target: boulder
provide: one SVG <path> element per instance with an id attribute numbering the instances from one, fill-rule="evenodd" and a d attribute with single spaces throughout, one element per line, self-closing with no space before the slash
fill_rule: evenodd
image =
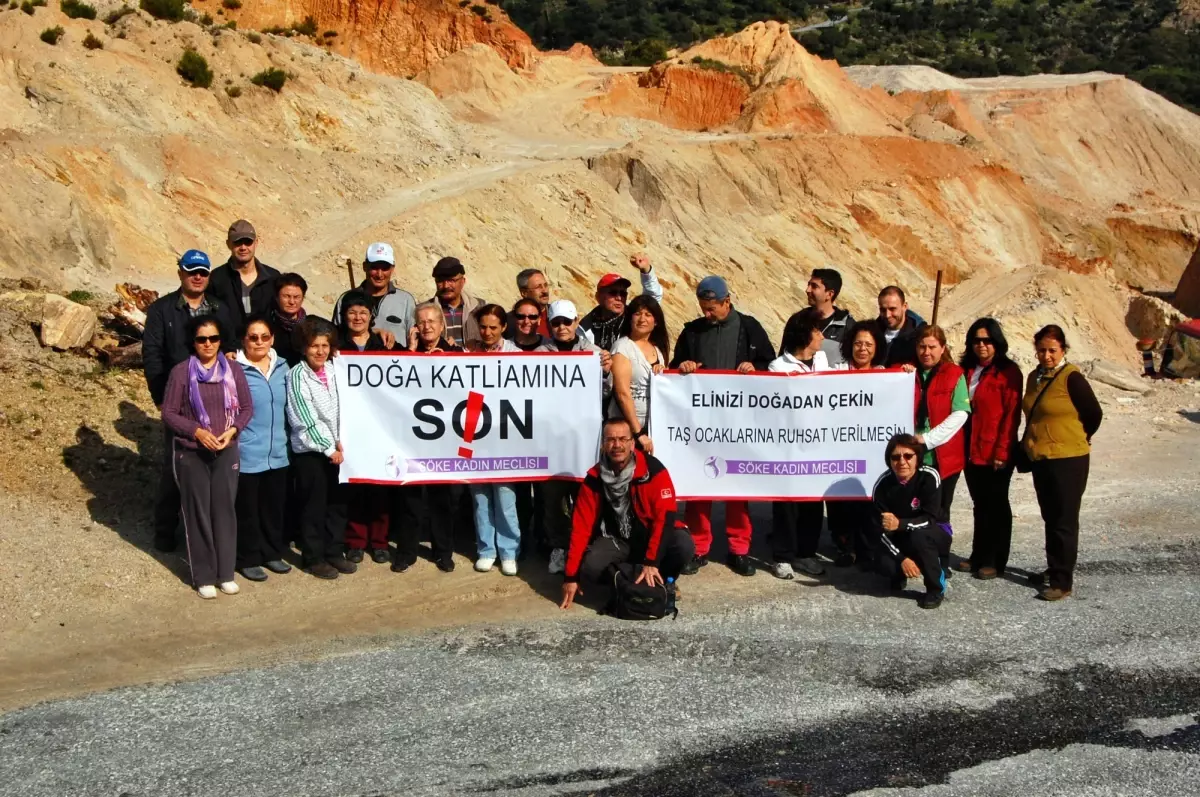
<path id="1" fill-rule="evenodd" d="M 1145 395 L 1151 392 L 1152 388 L 1145 380 L 1122 367 L 1106 360 L 1095 359 L 1079 365 L 1080 370 L 1090 380 L 1120 389 Z"/>
<path id="2" fill-rule="evenodd" d="M 97 320 L 95 312 L 90 308 L 54 294 L 46 294 L 43 306 L 40 336 L 42 345 L 59 350 L 81 348 L 89 344 L 95 331 Z"/>
<path id="3" fill-rule="evenodd" d="M 1130 301 L 1126 316 L 1126 326 L 1133 335 L 1140 340 L 1153 340 L 1157 342 L 1163 341 L 1176 324 L 1189 320 L 1188 316 L 1166 302 L 1153 296 L 1135 295 Z"/>

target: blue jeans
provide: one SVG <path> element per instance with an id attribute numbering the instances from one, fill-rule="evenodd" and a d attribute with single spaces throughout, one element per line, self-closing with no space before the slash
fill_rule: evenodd
<path id="1" fill-rule="evenodd" d="M 498 558 L 502 561 L 517 560 L 520 540 L 520 531 L 517 514 L 515 490 L 510 486 L 505 484 L 481 484 L 470 486 L 474 509 L 474 515 L 477 539 L 478 558 Z"/>

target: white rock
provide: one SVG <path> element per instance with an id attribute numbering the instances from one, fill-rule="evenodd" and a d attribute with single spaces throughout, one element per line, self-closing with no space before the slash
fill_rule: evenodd
<path id="1" fill-rule="evenodd" d="M 41 328 L 41 344 L 60 350 L 80 348 L 87 345 L 91 340 L 95 330 L 97 321 L 95 312 L 90 308 L 57 295 L 47 294 L 44 301 Z"/>

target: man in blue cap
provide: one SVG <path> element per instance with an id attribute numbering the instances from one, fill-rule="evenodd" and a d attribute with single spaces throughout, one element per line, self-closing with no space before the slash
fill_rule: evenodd
<path id="1" fill-rule="evenodd" d="M 757 320 L 734 309 L 729 289 L 724 279 L 718 276 L 708 276 L 699 283 L 696 293 L 702 316 L 684 325 L 675 347 L 671 367 L 686 375 L 698 370 L 723 370 L 747 373 L 766 371 L 774 353 L 770 338 Z M 726 501 L 726 528 L 729 545 L 728 567 L 739 575 L 752 576 L 756 572 L 748 557 L 752 533 L 748 504 L 744 501 Z M 712 501 L 688 501 L 686 509 L 687 524 L 694 535 L 696 555 L 683 573 L 690 575 L 706 564 L 712 540 L 711 519 Z"/>
<path id="2" fill-rule="evenodd" d="M 195 316 L 211 315 L 216 318 L 222 332 L 221 351 L 236 351 L 238 342 L 235 338 L 237 323 L 230 309 L 208 294 L 211 266 L 208 254 L 198 250 L 187 250 L 178 261 L 179 289 L 163 296 L 148 307 L 143 337 L 143 361 L 145 377 L 155 405 L 161 407 L 169 374 L 175 365 L 186 360 L 192 354 L 192 345 L 185 334 L 188 320 Z M 169 431 L 165 435 L 165 452 L 159 490 L 155 508 L 154 546 L 160 551 L 173 551 L 176 546 L 176 528 L 179 520 L 180 498 L 171 465 Z"/>

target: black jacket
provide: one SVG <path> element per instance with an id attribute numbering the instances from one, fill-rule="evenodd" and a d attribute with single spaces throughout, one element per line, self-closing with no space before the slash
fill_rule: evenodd
<path id="1" fill-rule="evenodd" d="M 920 317 L 910 311 L 906 315 L 905 323 L 889 346 L 886 357 L 885 366 L 890 367 L 907 363 L 916 365 L 917 361 L 916 350 L 916 330 L 925 323 Z"/>
<path id="2" fill-rule="evenodd" d="M 942 509 L 940 476 L 934 468 L 922 465 L 906 484 L 902 484 L 890 469 L 878 479 L 873 490 L 873 501 L 877 516 L 885 512 L 895 515 L 900 523 L 895 533 L 903 533 L 933 525 L 948 522 Z"/>
<path id="3" fill-rule="evenodd" d="M 246 315 L 242 303 L 242 285 L 241 278 L 231 259 L 211 272 L 208 293 L 232 311 L 238 328 L 233 331 L 240 338 L 243 330 Z M 275 293 L 275 280 L 281 272 L 261 262 L 257 262 L 257 268 L 264 279 L 253 287 L 250 294 L 251 306 L 251 314 L 266 314 L 274 307 Z"/>
<path id="4" fill-rule="evenodd" d="M 338 333 L 338 342 L 337 347 L 339 351 L 343 351 L 354 353 L 359 351 L 356 344 L 351 340 L 349 331 L 346 329 L 340 329 Z M 388 350 L 381 337 L 378 333 L 370 332 L 367 343 L 363 351 L 384 351 Z"/>
<path id="5" fill-rule="evenodd" d="M 739 316 L 739 333 L 738 337 L 736 363 L 751 362 L 757 371 L 766 371 L 770 362 L 774 357 L 774 349 L 768 336 L 761 324 L 753 317 L 734 310 Z M 696 333 L 710 323 L 705 318 L 700 317 L 684 325 L 676 344 L 670 364 L 670 368 L 677 368 L 680 363 L 695 359 L 696 344 L 695 339 Z"/>
<path id="6" fill-rule="evenodd" d="M 182 296 L 180 289 L 162 296 L 148 307 L 146 313 L 147 318 L 143 336 L 143 360 L 145 377 L 155 406 L 161 406 L 170 372 L 175 365 L 186 360 L 193 352 L 191 341 L 187 340 L 186 329 L 191 316 L 185 301 L 181 307 Z M 226 306 L 209 294 L 205 296 L 221 326 L 222 332 L 221 350 L 227 352 L 235 352 L 238 348 L 238 338 L 236 334 L 236 319 Z"/>

